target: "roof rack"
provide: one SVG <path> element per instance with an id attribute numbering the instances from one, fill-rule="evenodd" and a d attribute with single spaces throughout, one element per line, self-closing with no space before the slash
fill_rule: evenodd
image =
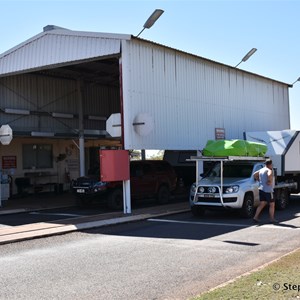
<path id="1" fill-rule="evenodd" d="M 232 161 L 236 160 L 241 161 L 264 161 L 269 157 L 262 157 L 244 156 L 229 156 L 219 157 L 197 156 L 191 156 L 189 160 L 188 158 L 187 161 L 196 161 L 200 160 L 205 161 Z"/>

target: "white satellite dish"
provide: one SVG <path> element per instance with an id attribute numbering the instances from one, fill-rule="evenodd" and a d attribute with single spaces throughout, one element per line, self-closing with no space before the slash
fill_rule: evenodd
<path id="1" fill-rule="evenodd" d="M 153 131 L 154 127 L 154 122 L 153 118 L 150 114 L 146 113 L 139 113 L 134 119 L 133 124 L 135 132 L 141 136 L 146 136 L 150 134 Z"/>
<path id="2" fill-rule="evenodd" d="M 5 145 L 9 145 L 13 137 L 12 132 L 12 130 L 10 126 L 8 125 L 2 125 L 0 128 L 0 140 L 1 144 Z"/>

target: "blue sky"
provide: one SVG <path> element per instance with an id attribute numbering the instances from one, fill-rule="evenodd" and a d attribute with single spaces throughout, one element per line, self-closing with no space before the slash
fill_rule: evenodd
<path id="1" fill-rule="evenodd" d="M 254 47 L 259 50 L 246 62 L 240 64 L 238 68 L 287 83 L 293 83 L 300 75 L 300 41 L 299 37 L 300 19 L 300 0 L 237 0 L 233 1 L 223 0 L 166 0 L 162 1 L 142 0 L 131 1 L 125 0 L 67 0 L 63 1 L 57 0 L 48 1 L 44 0 L 29 1 L 25 0 L 0 0 L 0 35 L 1 39 L 0 48 L 0 54 L 42 31 L 44 26 L 51 24 L 67 28 L 73 30 L 118 33 L 137 35 L 143 27 L 144 23 L 150 14 L 157 8 L 164 9 L 164 13 L 153 27 L 144 31 L 140 37 L 229 65 L 235 66 L 250 49 Z M 291 128 L 300 130 L 300 81 L 289 90 L 290 96 Z"/>

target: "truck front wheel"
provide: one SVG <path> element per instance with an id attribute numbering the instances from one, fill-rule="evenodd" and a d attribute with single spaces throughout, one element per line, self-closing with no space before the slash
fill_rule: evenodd
<path id="1" fill-rule="evenodd" d="M 276 209 L 280 210 L 284 210 L 287 206 L 289 202 L 289 191 L 286 189 L 282 189 L 277 192 L 275 196 L 276 205 Z"/>
<path id="2" fill-rule="evenodd" d="M 246 194 L 244 198 L 243 205 L 241 211 L 242 216 L 246 218 L 252 218 L 254 215 L 254 203 L 253 196 L 250 194 Z"/>

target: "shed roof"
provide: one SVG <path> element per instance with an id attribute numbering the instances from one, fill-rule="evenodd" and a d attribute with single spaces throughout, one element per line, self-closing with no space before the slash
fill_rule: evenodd
<path id="1" fill-rule="evenodd" d="M 44 26 L 44 31 L 23 42 L 0 55 L 0 77 L 27 72 L 35 71 L 46 68 L 54 68 L 67 63 L 69 64 L 93 60 L 100 57 L 108 57 L 120 54 L 121 40 L 128 40 L 132 36 L 128 35 L 87 32 L 70 30 L 52 25 Z"/>
<path id="2" fill-rule="evenodd" d="M 50 69 L 62 66 L 97 60 L 101 57 L 102 59 L 119 56 L 121 52 L 121 40 L 138 40 L 177 51 L 189 55 L 220 65 L 232 68 L 234 67 L 215 61 L 176 49 L 150 41 L 139 38 L 126 34 L 117 34 L 79 31 L 75 31 L 53 25 L 48 25 L 43 28 L 43 32 L 40 33 L 1 54 L 0 55 L 0 77 L 42 70 L 43 69 Z M 250 74 L 292 87 L 290 84 L 273 79 L 243 70 L 237 69 L 238 71 Z"/>

